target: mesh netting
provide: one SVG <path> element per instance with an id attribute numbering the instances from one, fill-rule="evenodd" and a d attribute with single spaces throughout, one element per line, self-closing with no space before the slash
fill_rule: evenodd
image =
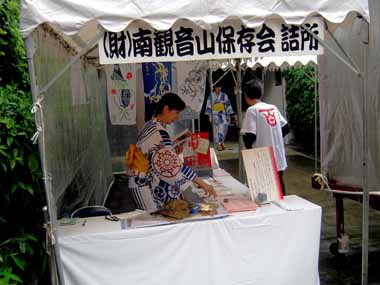
<path id="1" fill-rule="evenodd" d="M 45 156 L 45 167 L 48 175 L 51 179 L 51 189 L 45 189 L 52 194 L 48 196 L 53 222 L 55 212 L 58 217 L 71 213 L 75 208 L 86 205 L 103 203 L 109 186 L 112 180 L 112 173 L 110 155 L 106 129 L 106 98 L 100 94 L 100 84 L 97 69 L 80 59 L 43 94 L 42 107 L 43 113 Z M 34 59 L 36 70 L 37 85 L 41 88 L 69 62 L 72 56 L 71 52 L 67 45 L 50 31 L 41 28 L 32 33 L 36 51 Z"/>

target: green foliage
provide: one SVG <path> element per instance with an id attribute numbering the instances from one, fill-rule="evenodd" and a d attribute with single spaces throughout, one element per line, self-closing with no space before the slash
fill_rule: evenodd
<path id="1" fill-rule="evenodd" d="M 14 274 L 14 271 L 25 271 L 27 264 L 26 265 L 27 260 L 25 256 L 29 257 L 34 255 L 34 248 L 37 241 L 33 235 L 24 234 L 21 237 L 13 238 L 6 240 L 0 244 L 0 285 L 11 284 L 22 284 L 22 280 L 20 279 L 18 275 Z"/>
<path id="2" fill-rule="evenodd" d="M 315 128 L 314 123 L 314 110 L 315 102 L 314 104 L 315 92 L 315 74 L 314 67 L 310 67 L 299 68 L 286 71 L 283 74 L 286 80 L 286 89 L 287 113 L 289 124 L 295 136 L 296 142 L 304 147 L 306 151 L 312 151 L 314 146 L 314 132 Z M 317 114 L 318 120 L 319 122 L 319 114 Z"/>
<path id="3" fill-rule="evenodd" d="M 29 78 L 28 79 L 26 56 L 24 45 L 19 29 L 19 22 L 18 22 L 20 11 L 18 1 L 7 0 L 7 1 L 0 1 L 0 81 L 0 86 L 5 83 L 14 82 L 24 89 L 28 88 Z"/>
<path id="4" fill-rule="evenodd" d="M 35 131 L 34 118 L 31 113 L 32 99 L 29 89 L 29 82 L 24 44 L 18 29 L 19 7 L 18 1 L 0 1 L 0 182 L 0 285 L 7 284 L 28 284 L 42 276 L 45 271 L 46 260 L 44 246 L 44 237 L 42 207 L 46 204 L 41 185 L 41 172 L 37 147 L 31 143 L 30 139 Z"/>

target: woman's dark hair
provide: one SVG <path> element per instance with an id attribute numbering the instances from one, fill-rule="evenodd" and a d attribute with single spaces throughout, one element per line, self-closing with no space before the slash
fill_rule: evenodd
<path id="1" fill-rule="evenodd" d="M 156 115 L 161 114 L 165 106 L 168 106 L 169 110 L 173 110 L 182 111 L 185 109 L 186 105 L 185 103 L 177 94 L 173 93 L 165 93 L 161 98 L 159 102 L 151 104 L 153 110 L 153 114 Z"/>
<path id="2" fill-rule="evenodd" d="M 244 92 L 247 97 L 251 99 L 261 99 L 262 95 L 262 87 L 260 83 L 255 79 L 251 79 L 244 84 Z"/>

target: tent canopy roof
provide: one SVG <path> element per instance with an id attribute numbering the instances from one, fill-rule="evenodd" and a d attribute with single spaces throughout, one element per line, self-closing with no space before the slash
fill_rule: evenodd
<path id="1" fill-rule="evenodd" d="M 310 65 L 317 65 L 317 55 L 305 55 L 303 56 L 275 56 L 271 57 L 269 56 L 263 57 L 245 58 L 241 59 L 241 68 L 244 69 L 249 68 L 253 69 L 262 68 L 266 71 L 285 70 L 294 67 L 298 67 Z M 210 66 L 214 71 L 218 69 L 226 70 L 229 69 L 235 70 L 236 64 L 236 59 L 227 59 L 225 60 L 214 60 L 209 62 Z"/>
<path id="2" fill-rule="evenodd" d="M 285 70 L 291 67 L 299 67 L 309 65 L 317 65 L 317 57 L 315 54 L 310 56 L 299 56 L 277 57 L 264 57 L 256 59 L 250 59 L 246 62 L 246 66 L 255 70 L 257 67 L 261 67 L 268 71 L 281 70 Z"/>
<path id="3" fill-rule="evenodd" d="M 106 30 L 117 32 L 125 29 L 132 22 L 136 20 L 143 20 L 158 30 L 165 30 L 169 28 L 179 19 L 188 19 L 204 28 L 208 28 L 214 24 L 220 23 L 229 18 L 239 18 L 246 26 L 255 26 L 260 25 L 267 19 L 281 17 L 287 24 L 300 24 L 310 17 L 317 15 L 321 16 L 331 23 L 340 23 L 351 13 L 356 12 L 369 21 L 368 0 L 317 0 L 313 1 L 297 0 L 178 0 L 174 1 L 160 0 L 84 0 L 80 1 L 74 0 L 61 0 L 57 1 L 45 0 L 22 0 L 21 25 L 22 34 L 25 38 L 38 26 L 43 23 L 49 23 L 65 34 L 72 35 L 82 32 L 82 28 L 89 30 L 89 26 L 95 27 L 98 23 Z"/>

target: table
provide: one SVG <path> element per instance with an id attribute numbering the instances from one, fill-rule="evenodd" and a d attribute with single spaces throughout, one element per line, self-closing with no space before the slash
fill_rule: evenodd
<path id="1" fill-rule="evenodd" d="M 108 221 L 101 217 L 88 218 L 84 227 L 81 223 L 73 226 L 62 226 L 58 228 L 58 247 L 61 258 L 62 268 L 65 284 L 114 284 L 152 285 L 159 284 L 198 284 L 202 285 L 217 284 L 261 285 L 300 284 L 304 285 L 319 284 L 318 263 L 321 222 L 321 208 L 297 196 L 285 196 L 285 202 L 301 210 L 287 211 L 273 204 L 264 205 L 255 212 L 245 212 L 232 214 L 226 218 L 161 226 L 122 230 L 119 222 Z"/>

